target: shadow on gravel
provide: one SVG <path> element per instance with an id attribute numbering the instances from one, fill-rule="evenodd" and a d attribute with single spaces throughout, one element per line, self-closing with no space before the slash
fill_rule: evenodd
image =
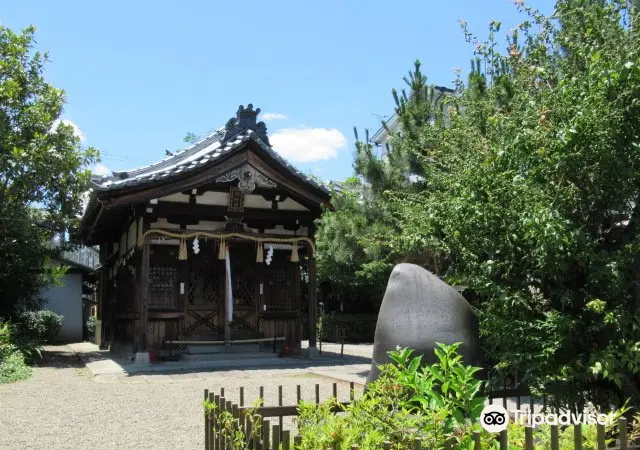
<path id="1" fill-rule="evenodd" d="M 324 352 L 316 358 L 310 359 L 299 357 L 274 358 L 277 362 L 267 359 L 247 365 L 246 361 L 239 360 L 236 364 L 221 357 L 221 367 L 215 367 L 215 360 L 202 361 L 153 363 L 150 367 L 144 367 L 127 364 L 122 366 L 123 370 L 129 375 L 186 374 L 208 372 L 220 372 L 234 370 L 247 371 L 277 369 L 285 370 L 292 369 L 304 369 L 314 367 L 336 367 L 360 364 L 370 364 L 372 359 L 358 356 L 346 356 L 342 357 L 328 352 Z M 369 371 L 361 372 L 366 376 Z"/>
<path id="2" fill-rule="evenodd" d="M 108 353 L 96 351 L 97 352 L 87 352 L 82 354 L 82 358 L 76 353 L 66 346 L 47 346 L 42 353 L 42 359 L 39 360 L 33 365 L 37 367 L 58 368 L 62 369 L 67 368 L 84 368 L 87 362 L 103 360 L 109 358 Z"/>

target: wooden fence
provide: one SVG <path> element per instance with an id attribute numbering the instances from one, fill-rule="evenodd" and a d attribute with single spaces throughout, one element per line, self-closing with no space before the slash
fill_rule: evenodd
<path id="1" fill-rule="evenodd" d="M 262 418 L 260 439 L 255 438 L 247 439 L 246 449 L 259 450 L 284 449 L 296 448 L 291 446 L 291 430 L 286 430 L 283 423 L 285 417 L 297 417 L 298 413 L 297 405 L 302 399 L 302 386 L 296 385 L 296 405 L 289 406 L 283 405 L 283 387 L 278 385 L 278 406 L 263 406 L 253 409 Z M 224 412 L 231 413 L 246 437 L 252 435 L 252 424 L 246 419 L 245 412 L 251 408 L 245 405 L 245 387 L 239 387 L 239 404 L 233 403 L 225 398 L 225 389 L 221 387 L 219 396 L 205 389 L 204 398 L 217 406 L 216 411 L 212 414 L 204 413 L 205 428 L 205 450 L 226 450 L 228 447 L 223 436 L 216 427 L 220 415 Z M 347 406 L 355 397 L 355 383 L 351 382 L 349 388 L 349 402 L 341 402 L 341 406 Z M 321 400 L 320 391 L 320 384 L 315 384 L 315 403 L 319 404 Z M 332 396 L 338 399 L 338 383 L 332 383 Z M 259 389 L 259 398 L 264 399 L 264 388 L 262 385 Z M 267 418 L 276 418 L 278 423 L 273 425 Z M 301 438 L 295 435 L 294 444 Z M 334 412 L 338 412 L 341 407 L 336 407 Z"/>
<path id="2" fill-rule="evenodd" d="M 205 434 L 205 450 L 227 450 L 231 448 L 218 425 L 225 413 L 233 418 L 235 425 L 247 437 L 243 447 L 252 450 L 282 450 L 296 449 L 303 438 L 299 436 L 292 436 L 291 430 L 284 429 L 283 422 L 284 417 L 298 417 L 298 405 L 283 405 L 283 387 L 278 385 L 278 406 L 262 406 L 255 408 L 245 406 L 245 388 L 239 387 L 239 404 L 225 399 L 225 391 L 222 387 L 219 395 L 205 389 L 203 398 L 217 406 L 213 412 L 204 412 Z M 615 447 L 607 447 L 604 425 L 597 425 L 597 450 L 639 450 L 640 446 L 631 444 L 628 437 L 628 424 L 626 418 L 619 418 Z M 525 426 L 525 440 L 520 447 L 526 450 L 534 450 L 536 439 L 534 427 Z M 560 450 L 560 426 L 553 424 L 550 428 L 550 450 Z M 573 432 L 574 450 L 583 450 L 583 438 L 581 425 L 571 425 Z M 496 436 L 500 450 L 509 450 L 508 433 L 506 429 Z M 253 422 L 246 416 L 247 410 L 252 410 L 259 416 L 260 428 L 259 433 L 253 433 Z M 355 387 L 352 381 L 349 391 L 350 402 L 339 402 L 339 405 L 346 406 L 355 399 Z M 476 432 L 473 437 L 475 450 L 482 450 L 480 433 Z M 429 449 L 417 438 L 411 447 L 415 450 Z M 315 384 L 315 404 L 320 403 L 320 384 Z M 338 398 L 337 382 L 332 384 L 332 393 L 334 398 Z M 301 387 L 299 384 L 296 391 L 297 403 L 302 400 Z M 392 442 L 384 442 L 380 449 L 392 449 L 394 445 Z M 264 388 L 260 386 L 260 398 L 264 400 Z M 272 425 L 268 418 L 276 418 L 278 423 Z M 342 407 L 336 406 L 333 412 L 339 412 Z M 353 445 L 351 450 L 359 450 L 359 446 Z"/>

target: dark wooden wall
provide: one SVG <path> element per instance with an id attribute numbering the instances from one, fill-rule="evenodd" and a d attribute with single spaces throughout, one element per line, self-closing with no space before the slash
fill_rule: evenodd
<path id="1" fill-rule="evenodd" d="M 148 348 L 154 348 L 158 349 L 162 347 L 165 340 L 168 339 L 177 339 L 180 334 L 180 319 L 151 319 L 150 317 L 147 328 L 147 344 Z"/>
<path id="2" fill-rule="evenodd" d="M 160 348 L 167 339 L 220 336 L 224 330 L 225 316 L 224 312 L 225 302 L 224 294 L 225 276 L 224 260 L 218 260 L 217 241 L 200 239 L 200 253 L 195 255 L 192 248 L 192 240 L 188 240 L 188 257 L 186 261 L 178 261 L 178 247 L 169 245 L 151 245 L 149 259 L 150 284 L 147 290 L 148 321 L 143 318 L 136 299 L 144 295 L 141 276 L 142 252 L 139 248 L 134 255 L 116 274 L 117 286 L 113 287 L 113 279 L 105 288 L 104 313 L 113 315 L 107 326 L 113 328 L 114 341 L 121 345 L 136 345 L 136 333 L 143 333 L 148 348 Z M 234 321 L 232 325 L 232 338 L 235 332 L 238 339 L 245 338 L 246 331 L 252 331 L 267 338 L 285 336 L 289 342 L 299 342 L 301 301 L 300 262 L 290 262 L 291 250 L 275 250 L 271 265 L 256 262 L 256 243 L 246 242 L 232 242 L 231 251 L 234 298 Z M 184 278 L 186 294 L 180 295 L 179 285 Z M 181 275 L 180 265 L 185 266 L 185 275 Z"/>

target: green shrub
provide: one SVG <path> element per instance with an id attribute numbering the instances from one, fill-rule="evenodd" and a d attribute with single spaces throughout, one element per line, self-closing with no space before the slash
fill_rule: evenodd
<path id="1" fill-rule="evenodd" d="M 349 450 L 356 446 L 362 450 L 379 450 L 387 440 L 393 443 L 393 450 L 414 448 L 416 438 L 422 441 L 422 448 L 471 450 L 475 448 L 474 433 L 479 433 L 482 448 L 497 450 L 500 446 L 497 439 L 499 435 L 482 430 L 479 419 L 487 399 L 480 395 L 483 382 L 475 378 L 479 368 L 464 365 L 458 350 L 460 344 L 448 345 L 438 344 L 434 350 L 437 360 L 434 364 L 423 366 L 420 356 L 413 358 L 411 349 L 399 349 L 389 352 L 391 363 L 380 367 L 380 377 L 366 387 L 368 391 L 345 407 L 332 398 L 320 404 L 302 401 L 298 405 L 297 427 L 301 441 L 296 450 L 338 449 Z M 249 438 L 237 419 L 228 411 L 217 411 L 217 405 L 205 400 L 205 411 L 217 416 L 218 432 L 224 436 L 232 449 L 244 449 Z M 508 429 L 508 449 L 525 448 L 525 426 L 511 423 Z M 542 424 L 534 432 L 535 448 L 540 450 L 551 448 L 550 427 Z M 584 425 L 582 429 L 584 450 L 596 450 L 597 427 Z M 560 428 L 560 450 L 574 449 L 573 427 Z M 261 419 L 254 408 L 250 415 L 254 437 L 260 436 Z M 633 438 L 640 436 L 640 416 L 636 416 L 628 435 Z M 606 427 L 606 436 L 611 437 L 616 430 L 615 425 Z M 614 422 L 628 410 L 616 410 Z"/>
<path id="2" fill-rule="evenodd" d="M 422 439 L 426 448 L 440 448 L 448 441 L 456 448 L 467 448 L 472 442 L 472 431 L 481 431 L 478 420 L 486 399 L 479 395 L 482 383 L 474 377 L 479 368 L 464 365 L 457 351 L 459 345 L 440 345 L 434 350 L 439 362 L 428 366 L 421 366 L 421 357 L 412 357 L 410 349 L 399 349 L 389 353 L 392 363 L 381 366 L 381 374 L 376 381 L 368 385 L 366 394 L 343 409 L 345 414 L 336 415 L 329 412 L 335 403 L 335 398 L 319 406 L 301 401 L 299 407 L 298 427 L 302 442 L 301 450 L 324 448 L 350 449 L 356 443 L 362 450 L 382 448 L 383 441 L 391 441 L 403 448 L 411 448 L 416 437 Z"/>
<path id="3" fill-rule="evenodd" d="M 541 424 L 536 426 L 534 433 L 534 450 L 545 450 L 551 448 L 551 427 L 546 424 Z M 508 426 L 509 448 L 525 448 L 525 425 L 510 422 Z M 617 424 L 620 417 L 625 416 L 630 409 L 626 406 L 617 410 L 613 414 L 613 421 L 605 426 L 605 444 L 607 448 L 611 447 L 615 442 L 615 436 L 618 430 Z M 585 450 L 594 450 L 598 449 L 598 440 L 597 427 L 592 425 L 581 425 L 582 441 L 582 448 Z M 575 447 L 574 426 L 559 427 L 559 448 L 562 450 L 573 450 Z M 636 414 L 630 423 L 630 427 L 628 433 L 629 442 L 635 442 L 640 435 L 640 416 Z"/>
<path id="4" fill-rule="evenodd" d="M 95 316 L 90 316 L 87 320 L 86 324 L 85 325 L 88 337 L 89 336 L 94 336 L 97 324 L 97 320 Z"/>
<path id="5" fill-rule="evenodd" d="M 26 365 L 23 354 L 18 349 L 12 342 L 11 333 L 11 327 L 9 323 L 0 323 L 0 384 L 14 382 L 28 378 L 31 374 L 31 368 Z"/>
<path id="6" fill-rule="evenodd" d="M 38 339 L 16 335 L 13 338 L 13 343 L 23 356 L 26 363 L 31 364 L 37 360 L 42 358 L 42 341 Z"/>
<path id="7" fill-rule="evenodd" d="M 335 398 L 319 404 L 303 402 L 299 404 L 298 428 L 302 441 L 297 450 L 312 450 L 328 448 L 341 449 L 350 449 L 357 444 L 361 450 L 379 449 L 387 439 L 397 445 L 393 448 L 413 448 L 414 439 L 421 438 L 427 448 L 443 448 L 445 441 L 457 448 L 472 448 L 472 431 L 481 431 L 478 420 L 486 398 L 478 396 L 482 383 L 474 377 L 479 368 L 463 365 L 461 356 L 457 352 L 459 345 L 440 345 L 434 350 L 439 362 L 425 367 L 421 366 L 421 357 L 411 357 L 411 350 L 401 349 L 390 352 L 392 363 L 382 366 L 380 378 L 369 385 L 366 393 L 346 407 L 339 406 Z M 246 439 L 237 419 L 230 418 L 228 414 L 217 421 L 222 424 L 220 432 L 234 441 L 241 448 Z M 483 431 L 482 438 L 489 445 L 495 436 Z M 215 406 L 205 402 L 206 411 L 215 411 Z M 331 411 L 338 407 L 342 409 L 342 414 L 335 414 Z"/>
<path id="8" fill-rule="evenodd" d="M 11 329 L 10 324 L 4 323 L 0 321 L 0 361 L 13 352 L 15 349 L 11 342 Z"/>
<path id="9" fill-rule="evenodd" d="M 27 365 L 21 352 L 16 350 L 0 361 L 0 384 L 14 382 L 26 379 L 30 376 L 32 372 L 31 368 Z"/>
<path id="10" fill-rule="evenodd" d="M 30 311 L 22 313 L 18 318 L 16 327 L 20 340 L 25 341 L 33 341 L 43 343 L 52 343 L 55 339 L 63 325 L 63 316 L 59 315 L 52 311 L 48 310 L 42 310 L 38 311 Z"/>

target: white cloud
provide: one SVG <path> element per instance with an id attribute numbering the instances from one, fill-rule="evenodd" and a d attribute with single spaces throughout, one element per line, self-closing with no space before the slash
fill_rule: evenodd
<path id="1" fill-rule="evenodd" d="M 268 120 L 278 120 L 287 119 L 287 116 L 284 115 L 279 113 L 264 113 L 262 116 L 263 119 Z"/>
<path id="2" fill-rule="evenodd" d="M 347 147 L 347 141 L 344 135 L 338 130 L 334 128 L 314 128 L 304 127 L 302 128 L 287 128 L 278 130 L 269 137 L 270 142 L 278 153 L 285 158 L 293 162 L 311 162 L 335 158 L 339 150 Z"/>
<path id="3" fill-rule="evenodd" d="M 93 175 L 104 176 L 112 175 L 111 174 L 111 170 L 107 167 L 100 163 L 98 163 L 91 167 L 91 171 Z"/>
<path id="4" fill-rule="evenodd" d="M 79 138 L 81 142 L 85 142 L 85 138 L 84 134 L 77 125 L 70 120 L 66 119 L 58 119 L 53 122 L 52 126 L 52 130 L 58 129 L 57 128 L 60 123 L 67 125 L 68 125 L 72 127 L 74 131 L 74 134 Z"/>

